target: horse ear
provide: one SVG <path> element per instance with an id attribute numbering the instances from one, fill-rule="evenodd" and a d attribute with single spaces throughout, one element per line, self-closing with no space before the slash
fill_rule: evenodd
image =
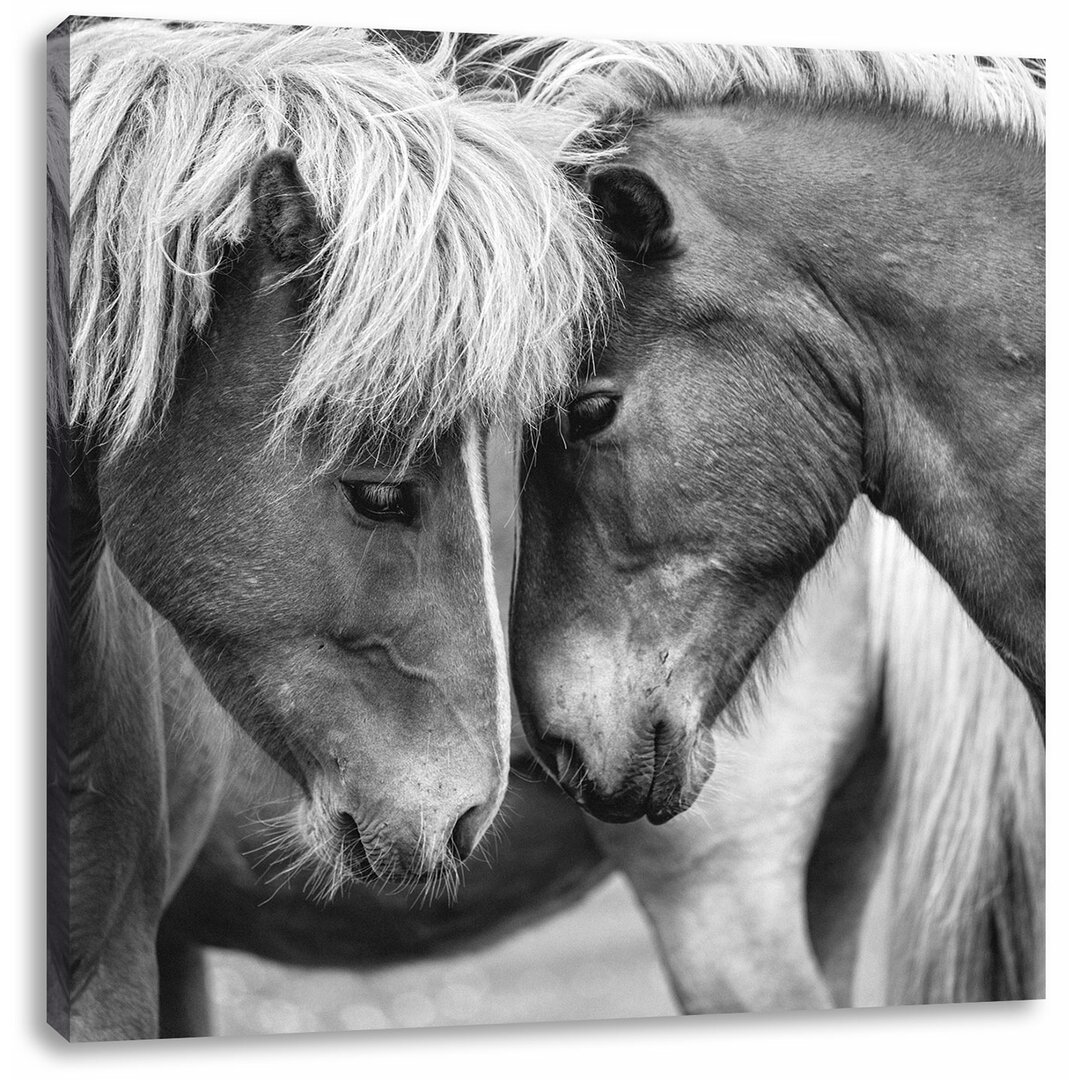
<path id="1" fill-rule="evenodd" d="M 638 168 L 622 164 L 610 164 L 590 169 L 585 178 L 585 190 L 601 212 L 603 222 L 617 251 L 626 257 L 640 260 L 672 253 L 677 241 L 673 215 L 668 199 L 652 177 Z"/>
<path id="2" fill-rule="evenodd" d="M 316 252 L 320 233 L 314 198 L 301 178 L 294 154 L 282 148 L 268 151 L 257 163 L 251 177 L 251 204 L 256 231 L 276 259 L 283 262 L 306 261 Z"/>

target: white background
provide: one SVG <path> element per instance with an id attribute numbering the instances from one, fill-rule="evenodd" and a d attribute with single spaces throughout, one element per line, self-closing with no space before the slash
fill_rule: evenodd
<path id="1" fill-rule="evenodd" d="M 1080 137 L 1080 40 L 1068 4 L 896 0 L 893 4 L 760 2 L 728 5 L 667 0 L 633 7 L 604 0 L 540 0 L 535 4 L 466 0 L 398 0 L 351 4 L 337 0 L 118 0 L 72 11 L 14 0 L 3 19 L 5 113 L 0 254 L 8 385 L 0 393 L 0 474 L 4 482 L 0 658 L 7 706 L 0 714 L 5 822 L 2 896 L 3 1040 L 0 1068 L 8 1076 L 299 1077 L 489 1077 L 666 1077 L 841 1078 L 1054 1078 L 1077 1074 L 1076 1030 L 1080 1025 L 1078 895 L 1080 752 L 1072 675 L 1077 667 L 1077 520 L 1078 332 L 1077 142 Z M 1050 87 L 1049 188 L 1048 508 L 1050 721 L 1048 1001 L 1037 1003 L 850 1011 L 819 1015 L 701 1017 L 659 1021 L 544 1025 L 69 1047 L 44 1025 L 44 499 L 43 406 L 44 214 L 43 87 L 45 33 L 68 13 L 577 35 L 882 49 L 899 48 L 1048 57 Z"/>

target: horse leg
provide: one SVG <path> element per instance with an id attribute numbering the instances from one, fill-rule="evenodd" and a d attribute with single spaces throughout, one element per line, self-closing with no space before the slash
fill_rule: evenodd
<path id="1" fill-rule="evenodd" d="M 157 955 L 159 976 L 159 1038 L 172 1038 L 204 1036 L 213 1034 L 210 1013 L 210 1006 L 205 961 L 202 949 L 184 937 L 182 933 L 170 930 L 167 915 L 157 940 Z"/>
<path id="2" fill-rule="evenodd" d="M 684 1011 L 700 1013 L 828 1008 L 833 1004 L 812 948 L 806 922 L 805 869 L 833 780 L 829 754 L 836 736 L 811 710 L 786 701 L 775 684 L 765 702 L 768 721 L 754 724 L 748 734 L 716 733 L 717 768 L 692 810 L 657 828 L 641 822 L 619 826 L 596 824 L 593 830 L 603 850 L 628 877 L 648 917 L 676 997 Z"/>
<path id="3" fill-rule="evenodd" d="M 144 755 L 124 756 L 142 735 L 132 730 L 130 739 L 101 739 L 94 748 L 92 768 L 71 778 L 73 795 L 70 822 L 70 877 L 65 881 L 70 899 L 70 930 L 65 964 L 70 988 L 68 1038 L 77 1041 L 154 1038 L 157 1034 L 157 969 L 154 942 L 165 898 L 168 859 L 166 822 L 162 808 L 160 749 L 152 735 L 154 723 L 148 718 L 143 735 L 154 744 Z"/>
<path id="4" fill-rule="evenodd" d="M 91 813 L 88 807 L 72 815 L 71 829 L 74 871 L 70 884 L 72 930 L 68 956 L 68 975 L 70 982 L 68 1038 L 72 1041 L 87 1041 L 155 1038 L 158 1031 L 157 1008 L 158 986 L 155 940 L 164 899 L 167 856 L 163 822 L 153 823 L 153 813 L 117 813 L 97 797 L 100 813 Z M 100 829 L 110 829 L 109 859 L 102 859 Z"/>
<path id="5" fill-rule="evenodd" d="M 69 1037 L 71 1041 L 99 1041 L 155 1038 L 158 1032 L 158 991 L 154 940 L 156 913 L 143 912 L 127 918 L 108 935 L 91 971 L 84 975 L 71 999 Z"/>
<path id="6" fill-rule="evenodd" d="M 816 964 L 805 925 L 802 874 L 798 863 L 744 846 L 735 829 L 723 830 L 700 818 L 679 819 L 658 828 L 641 823 L 619 826 L 597 824 L 594 831 L 602 848 L 627 875 L 648 918 L 675 997 L 685 1013 L 707 1013 L 828 1008 L 832 1002 Z"/>
<path id="7" fill-rule="evenodd" d="M 154 615 L 155 641 L 161 673 L 169 853 L 169 877 L 164 903 L 171 902 L 204 845 L 220 803 L 226 780 L 234 772 L 232 722 L 213 698 L 172 628 Z M 155 938 L 159 1000 L 159 1038 L 212 1035 L 204 956 L 200 947 L 187 936 L 168 907 Z"/>
<path id="8" fill-rule="evenodd" d="M 157 968 L 154 943 L 166 893 L 169 858 L 160 677 L 152 615 L 105 554 L 93 569 L 91 591 L 78 605 L 72 600 L 72 636 L 64 722 L 56 732 L 54 787 L 59 806 L 66 812 L 66 847 L 49 889 L 67 909 L 63 950 L 55 966 L 63 975 L 69 1012 L 68 1037 L 74 1041 L 152 1038 L 157 1034 Z"/>

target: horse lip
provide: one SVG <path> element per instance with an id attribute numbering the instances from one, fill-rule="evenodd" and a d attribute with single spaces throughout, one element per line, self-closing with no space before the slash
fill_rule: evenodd
<path id="1" fill-rule="evenodd" d="M 647 798 L 647 818 L 654 825 L 664 824 L 693 805 L 715 768 L 715 749 L 711 729 L 700 725 L 686 742 L 685 754 L 666 759 L 664 771 L 655 767 Z"/>
<path id="2" fill-rule="evenodd" d="M 371 886 L 383 885 L 412 887 L 425 884 L 428 879 L 436 876 L 435 870 L 396 870 L 388 875 L 378 871 L 373 863 L 367 847 L 359 836 L 350 837 L 350 843 L 342 854 L 346 868 L 351 878 L 358 883 Z"/>
<path id="3" fill-rule="evenodd" d="M 344 855 L 349 873 L 356 879 L 364 883 L 373 884 L 380 881 L 380 876 L 375 870 L 371 862 L 363 842 L 358 840 Z"/>
<path id="4" fill-rule="evenodd" d="M 662 799 L 657 799 L 651 788 L 646 804 L 646 818 L 652 825 L 662 825 L 679 815 L 692 805 L 700 789 L 688 794 L 684 788 L 680 787 L 677 791 L 668 791 Z"/>
<path id="5" fill-rule="evenodd" d="M 646 814 L 647 820 L 654 825 L 661 825 L 666 823 L 687 810 L 691 807 L 700 793 L 700 785 L 690 790 L 684 789 L 674 796 L 670 796 L 658 803 L 650 798 Z"/>
<path id="6" fill-rule="evenodd" d="M 337 835 L 341 843 L 341 857 L 350 875 L 356 879 L 369 884 L 379 880 L 379 876 L 376 872 L 370 858 L 367 848 L 351 815 L 339 812 L 336 823 Z"/>
<path id="7" fill-rule="evenodd" d="M 582 765 L 572 744 L 565 740 L 540 738 L 527 722 L 524 726 L 533 756 L 547 773 L 578 806 L 592 817 L 610 824 L 624 824 L 636 821 L 651 812 L 649 805 L 655 781 L 654 774 L 647 789 L 641 784 L 625 785 L 610 794 L 599 791 L 587 771 Z M 671 811 L 662 821 L 683 809 L 686 805 L 680 805 L 679 810 Z M 658 809 L 655 813 L 664 814 L 666 810 Z"/>

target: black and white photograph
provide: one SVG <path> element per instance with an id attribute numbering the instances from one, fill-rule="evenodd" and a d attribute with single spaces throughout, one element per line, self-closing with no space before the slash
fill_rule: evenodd
<path id="1" fill-rule="evenodd" d="M 393 8 L 356 27 L 191 18 L 71 15 L 45 42 L 46 410 L 44 1021 L 66 1041 L 90 1043 L 511 1025 L 767 1014 L 775 1025 L 901 1007 L 1043 1002 L 1046 992 L 1046 98 L 1056 77 L 1044 54 L 878 49 L 454 30 L 393 29 Z"/>

